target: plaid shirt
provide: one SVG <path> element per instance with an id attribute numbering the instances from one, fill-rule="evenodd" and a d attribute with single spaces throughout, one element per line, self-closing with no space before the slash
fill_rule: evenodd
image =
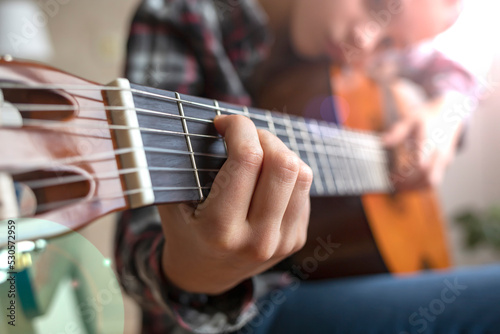
<path id="1" fill-rule="evenodd" d="M 257 64 L 264 59 L 270 41 L 264 13 L 254 0 L 144 0 L 134 18 L 129 36 L 126 75 L 132 82 L 192 95 L 207 97 L 238 104 L 249 105 L 251 99 L 244 84 Z M 282 287 L 290 281 L 289 276 L 268 272 L 246 280 L 230 291 L 220 296 L 187 293 L 177 288 L 167 280 L 161 269 L 161 258 L 164 240 L 159 216 L 155 207 L 123 212 L 116 229 L 115 254 L 117 270 L 123 289 L 140 304 L 143 313 L 142 332 L 152 334 L 196 332 L 201 333 L 218 333 L 236 330 L 249 321 L 257 312 L 254 300 L 272 289 Z M 399 59 L 402 63 L 413 64 L 400 73 L 422 85 L 431 97 L 449 89 L 465 91 L 471 88 L 472 82 L 471 77 L 457 65 L 434 53 L 423 61 L 413 54 L 409 53 Z M 440 75 L 439 83 L 432 79 Z M 446 81 L 442 77 L 455 79 Z"/>

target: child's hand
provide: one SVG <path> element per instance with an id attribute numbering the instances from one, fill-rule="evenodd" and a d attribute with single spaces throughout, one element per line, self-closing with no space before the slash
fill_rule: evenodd
<path id="1" fill-rule="evenodd" d="M 408 190 L 438 185 L 442 180 L 447 167 L 454 157 L 458 141 L 463 128 L 463 120 L 451 117 L 447 113 L 447 99 L 443 97 L 431 101 L 404 113 L 403 117 L 382 137 L 387 147 L 393 149 L 394 154 L 392 176 L 395 188 L 399 190 Z"/>
<path id="2" fill-rule="evenodd" d="M 310 211 L 309 192 L 312 181 L 312 170 L 303 162 L 276 137 L 267 131 L 257 130 L 253 122 L 242 116 L 222 116 L 215 119 L 215 126 L 225 138 L 228 151 L 228 158 L 215 180 L 208 198 L 195 209 L 186 205 L 167 205 L 159 207 L 166 240 L 163 258 L 163 268 L 166 275 L 174 284 L 185 290 L 198 293 L 219 294 L 228 290 L 243 280 L 266 270 L 301 248 L 305 244 Z"/>

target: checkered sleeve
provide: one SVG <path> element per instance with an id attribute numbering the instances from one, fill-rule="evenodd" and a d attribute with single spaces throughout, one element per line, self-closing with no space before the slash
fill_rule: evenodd
<path id="1" fill-rule="evenodd" d="M 475 97 L 475 91 L 477 87 L 477 82 L 474 76 L 461 65 L 433 47 L 424 43 L 402 53 L 399 61 L 400 75 L 418 84 L 426 93 L 429 98 L 433 98 L 444 95 L 449 92 L 455 92 L 470 97 Z"/>

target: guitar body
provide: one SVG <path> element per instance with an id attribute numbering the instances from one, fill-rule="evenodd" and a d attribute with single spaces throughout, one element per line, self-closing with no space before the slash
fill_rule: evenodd
<path id="1" fill-rule="evenodd" d="M 361 197 L 363 208 L 379 250 L 389 270 L 396 273 L 405 273 L 427 268 L 444 268 L 450 265 L 443 228 L 444 224 L 438 203 L 437 197 L 433 189 L 403 192 L 396 195 L 378 194 L 365 195 Z M 351 128 L 374 131 L 380 130 L 384 128 L 385 121 L 382 95 L 377 85 L 360 72 L 352 71 L 349 79 L 343 78 L 339 71 L 331 70 L 331 77 L 334 94 L 344 101 L 339 107 L 349 108 L 350 112 L 345 111 L 340 113 L 346 116 L 343 125 Z"/>
<path id="2" fill-rule="evenodd" d="M 402 274 L 429 268 L 447 268 L 450 264 L 442 218 L 436 195 L 433 189 L 387 195 L 372 194 L 359 197 L 320 197 L 311 199 L 311 214 L 307 245 L 290 260 L 304 272 L 303 278 L 321 279 L 388 272 Z M 380 89 L 373 81 L 362 75 L 347 80 L 337 77 L 328 62 L 308 62 L 298 59 L 284 60 L 278 56 L 288 53 L 270 52 L 276 56 L 258 69 L 254 83 L 259 89 L 255 91 L 259 107 L 282 111 L 301 116 L 332 121 L 338 117 L 345 127 L 379 132 L 384 129 L 384 103 Z M 336 243 L 334 252 L 326 259 L 318 259 L 317 250 L 325 242 Z M 337 115 L 332 115 L 334 108 L 326 106 L 331 100 L 332 94 Z"/>

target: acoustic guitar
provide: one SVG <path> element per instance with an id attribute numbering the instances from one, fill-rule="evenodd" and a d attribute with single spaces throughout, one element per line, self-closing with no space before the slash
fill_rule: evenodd
<path id="1" fill-rule="evenodd" d="M 261 109 L 250 108 L 133 84 L 125 79 L 119 79 L 108 85 L 103 86 L 37 63 L 15 60 L 6 55 L 0 61 L 0 197 L 0 219 L 20 218 L 20 225 L 27 227 L 20 239 L 27 240 L 57 236 L 69 228 L 76 230 L 111 212 L 166 203 L 203 201 L 209 193 L 214 179 L 227 157 L 224 139 L 215 130 L 212 119 L 219 114 L 236 114 L 248 116 L 258 128 L 268 130 L 276 135 L 313 169 L 315 176 L 311 191 L 313 215 L 322 214 L 332 239 L 340 244 L 339 250 L 313 276 L 321 278 L 389 271 L 396 272 L 410 272 L 427 267 L 440 268 L 449 265 L 439 213 L 432 190 L 394 195 L 389 175 L 389 158 L 374 128 L 363 122 L 365 112 L 381 113 L 382 106 L 365 108 L 358 97 L 349 98 L 349 92 L 343 92 L 347 101 L 360 101 L 350 109 L 360 109 L 359 117 L 348 119 L 349 130 L 327 121 Z M 309 244 L 291 260 L 300 264 L 310 252 Z M 42 220 L 60 223 L 60 230 L 53 224 L 45 229 Z M 314 243 L 317 226 L 312 226 L 311 239 Z"/>

